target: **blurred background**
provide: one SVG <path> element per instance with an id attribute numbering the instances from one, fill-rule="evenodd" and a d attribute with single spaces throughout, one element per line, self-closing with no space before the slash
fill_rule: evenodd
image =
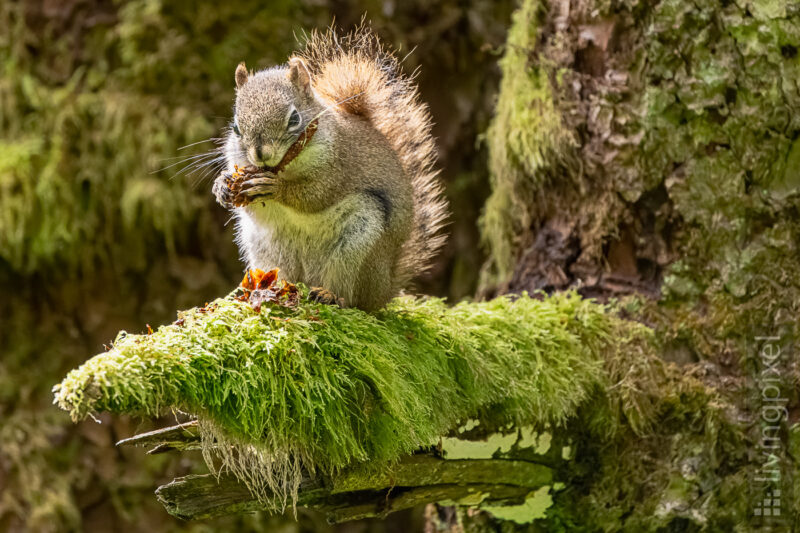
<path id="1" fill-rule="evenodd" d="M 114 442 L 154 426 L 148 421 L 106 416 L 76 425 L 51 405 L 51 389 L 67 371 L 102 349 L 121 330 L 137 332 L 174 320 L 176 310 L 198 305 L 229 292 L 239 281 L 242 270 L 226 212 L 214 202 L 209 190 L 214 176 L 182 172 L 178 159 L 211 150 L 213 144 L 203 141 L 219 135 L 230 119 L 234 95 L 233 70 L 243 59 L 251 69 L 282 63 L 297 46 L 296 36 L 332 22 L 347 30 L 365 16 L 382 39 L 402 52 L 407 73 L 418 69 L 422 98 L 430 104 L 452 214 L 449 245 L 429 276 L 419 282 L 419 291 L 458 300 L 474 295 L 482 262 L 477 221 L 489 190 L 483 135 L 489 125 L 500 76 L 497 64 L 515 3 L 509 0 L 317 0 L 256 2 L 241 0 L 219 2 L 140 0 L 0 0 L 0 367 L 0 531 L 201 531 L 275 528 L 322 531 L 329 529 L 319 517 L 301 512 L 299 522 L 257 515 L 189 524 L 172 519 L 155 500 L 153 488 L 203 464 L 192 457 L 145 456 L 140 450 L 115 449 Z M 339 527 L 347 531 L 407 531 L 419 518 L 419 512 L 396 515 L 390 522 L 362 522 Z"/>

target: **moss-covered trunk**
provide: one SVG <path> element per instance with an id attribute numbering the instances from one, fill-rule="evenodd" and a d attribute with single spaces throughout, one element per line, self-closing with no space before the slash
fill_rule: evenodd
<path id="1" fill-rule="evenodd" d="M 719 390 L 749 438 L 736 452 L 739 475 L 731 479 L 711 461 L 699 460 L 712 443 L 730 451 L 738 446 L 719 433 L 700 445 L 688 434 L 661 434 L 658 444 L 645 441 L 620 449 L 619 463 L 601 467 L 579 484 L 557 495 L 546 529 L 580 524 L 588 530 L 654 530 L 662 526 L 687 530 L 798 526 L 800 431 L 798 424 L 798 345 L 800 295 L 800 115 L 800 6 L 788 1 L 666 0 L 661 2 L 524 0 L 516 13 L 501 63 L 503 78 L 496 114 L 488 135 L 492 189 L 482 220 L 483 239 L 491 254 L 482 275 L 482 294 L 575 288 L 587 296 L 618 299 L 631 317 L 654 326 L 664 357 Z M 609 484 L 603 472 L 635 466 L 637 473 Z"/>

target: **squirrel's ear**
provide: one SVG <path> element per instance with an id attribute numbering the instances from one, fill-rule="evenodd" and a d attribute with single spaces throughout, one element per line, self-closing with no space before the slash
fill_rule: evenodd
<path id="1" fill-rule="evenodd" d="M 311 75 L 304 61 L 298 57 L 289 58 L 289 70 L 287 77 L 292 83 L 294 85 L 308 95 L 312 95 L 311 86 Z"/>
<path id="2" fill-rule="evenodd" d="M 236 87 L 239 88 L 247 81 L 248 77 L 248 72 L 246 67 L 245 62 L 240 62 L 235 72 L 235 77 Z"/>

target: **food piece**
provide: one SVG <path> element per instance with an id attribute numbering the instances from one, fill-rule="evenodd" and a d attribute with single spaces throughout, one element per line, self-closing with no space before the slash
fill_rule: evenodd
<path id="1" fill-rule="evenodd" d="M 278 284 L 278 268 L 265 272 L 259 269 L 247 271 L 240 285 L 244 292 L 236 298 L 241 301 L 248 301 L 256 312 L 260 312 L 261 306 L 265 303 L 272 303 L 287 307 L 296 307 L 299 302 L 299 289 L 295 285 L 282 279 L 280 288 Z"/>
<path id="2" fill-rule="evenodd" d="M 259 169 L 253 166 L 243 167 L 236 166 L 235 164 L 234 171 L 226 181 L 226 186 L 230 189 L 232 199 L 233 197 L 232 204 L 236 207 L 242 207 L 251 203 L 252 199 L 241 193 L 242 184 L 255 174 L 259 173 Z"/>

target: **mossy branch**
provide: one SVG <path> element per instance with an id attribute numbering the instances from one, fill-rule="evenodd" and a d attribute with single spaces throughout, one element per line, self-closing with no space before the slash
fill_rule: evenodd
<path id="1" fill-rule="evenodd" d="M 664 412 L 676 413 L 675 395 L 707 402 L 711 394 L 692 381 L 680 378 L 656 357 L 649 329 L 618 317 L 612 309 L 572 294 L 560 294 L 540 299 L 504 297 L 481 303 L 464 303 L 449 308 L 441 300 L 401 298 L 376 315 L 302 301 L 297 308 L 264 305 L 259 313 L 231 296 L 180 314 L 177 322 L 146 335 L 119 334 L 110 351 L 97 356 L 69 374 L 55 389 L 55 402 L 79 420 L 94 411 L 156 415 L 173 409 L 197 415 L 202 450 L 211 471 L 227 470 L 245 484 L 262 506 L 277 508 L 296 500 L 304 482 L 357 467 L 382 472 L 402 457 L 435 443 L 468 419 L 480 420 L 486 429 L 528 425 L 538 431 L 580 419 L 582 428 L 601 440 L 611 438 L 620 427 L 642 432 Z"/>

